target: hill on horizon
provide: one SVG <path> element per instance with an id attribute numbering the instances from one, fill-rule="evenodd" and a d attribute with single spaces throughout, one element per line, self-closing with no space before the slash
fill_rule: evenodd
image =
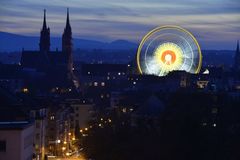
<path id="1" fill-rule="evenodd" d="M 0 31 L 0 52 L 9 52 L 20 51 L 24 48 L 26 50 L 38 50 L 39 48 L 39 37 L 33 36 L 26 36 L 15 34 Z M 73 38 L 74 49 L 99 49 L 118 50 L 122 50 L 137 49 L 138 45 L 135 43 L 125 40 L 118 40 L 108 43 L 99 41 Z M 51 46 L 51 50 L 56 50 L 57 47 L 60 51 L 61 49 L 61 41 L 62 41 L 61 37 L 51 37 L 50 40 Z"/>

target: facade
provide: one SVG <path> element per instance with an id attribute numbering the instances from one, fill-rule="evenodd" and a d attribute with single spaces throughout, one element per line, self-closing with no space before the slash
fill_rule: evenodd
<path id="1" fill-rule="evenodd" d="M 32 117 L 35 121 L 34 122 L 34 137 L 33 141 L 34 151 L 36 159 L 36 160 L 40 160 L 44 159 L 45 155 L 46 141 L 45 137 L 46 137 L 47 122 L 46 109 L 44 108 L 38 108 L 31 110 L 31 119 Z"/>

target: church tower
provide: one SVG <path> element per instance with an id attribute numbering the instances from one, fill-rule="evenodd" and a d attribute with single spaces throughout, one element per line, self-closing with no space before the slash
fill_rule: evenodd
<path id="1" fill-rule="evenodd" d="M 239 44 L 239 39 L 237 42 L 237 46 L 235 55 L 234 60 L 234 68 L 236 71 L 240 71 L 240 57 Z"/>
<path id="2" fill-rule="evenodd" d="M 73 48 L 72 41 L 72 33 L 70 24 L 69 19 L 69 11 L 67 8 L 67 17 L 66 24 L 63 35 L 62 36 L 62 51 L 66 59 L 67 67 L 67 71 L 68 73 L 72 73 L 73 64 L 72 53 Z"/>
<path id="3" fill-rule="evenodd" d="M 40 52 L 43 52 L 41 53 L 45 52 L 44 53 L 49 52 L 50 48 L 50 29 L 51 28 L 47 27 L 46 22 L 46 11 L 44 8 L 44 16 L 43 25 L 40 35 L 40 44 L 39 42 Z"/>

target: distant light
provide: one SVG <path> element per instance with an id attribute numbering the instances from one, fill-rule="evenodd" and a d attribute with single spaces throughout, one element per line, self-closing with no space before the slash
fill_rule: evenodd
<path id="1" fill-rule="evenodd" d="M 64 140 L 64 144 L 67 144 L 66 140 L 65 142 Z"/>
<path id="2" fill-rule="evenodd" d="M 130 67 L 132 65 L 129 64 L 126 66 Z"/>
<path id="3" fill-rule="evenodd" d="M 87 72 L 89 76 L 90 74 L 92 73 L 88 71 L 89 72 Z"/>
<path id="4" fill-rule="evenodd" d="M 72 70 L 74 71 L 75 69 L 73 66 Z"/>
<path id="5" fill-rule="evenodd" d="M 214 122 L 213 127 L 216 127 L 216 123 L 215 124 Z"/>
<path id="6" fill-rule="evenodd" d="M 70 156 L 70 153 L 68 152 L 67 151 L 66 156 Z"/>
<path id="7" fill-rule="evenodd" d="M 121 75 L 120 71 L 118 74 L 119 75 Z"/>
<path id="8" fill-rule="evenodd" d="M 68 135 L 71 136 L 71 133 L 69 131 Z"/>
<path id="9" fill-rule="evenodd" d="M 28 93 L 28 88 L 23 88 L 23 92 L 25 93 Z"/>
<path id="10" fill-rule="evenodd" d="M 209 74 L 209 70 L 207 69 L 202 73 L 205 74 Z"/>
<path id="11" fill-rule="evenodd" d="M 98 86 L 98 83 L 96 82 L 94 82 L 94 86 Z"/>
<path id="12" fill-rule="evenodd" d="M 66 147 L 62 147 L 63 152 L 65 149 L 66 151 Z"/>
<path id="13" fill-rule="evenodd" d="M 136 83 L 134 80 L 133 84 L 135 85 Z"/>
<path id="14" fill-rule="evenodd" d="M 99 119 L 102 121 L 103 121 L 103 118 Z"/>
<path id="15" fill-rule="evenodd" d="M 107 76 L 107 80 L 111 79 L 109 78 L 111 77 Z"/>
<path id="16" fill-rule="evenodd" d="M 57 143 L 61 143 L 61 140 L 57 140 Z"/>
<path id="17" fill-rule="evenodd" d="M 108 119 L 108 122 L 111 123 L 112 122 L 111 119 Z"/>
<path id="18" fill-rule="evenodd" d="M 103 125 L 101 123 L 97 126 L 101 127 Z"/>
<path id="19" fill-rule="evenodd" d="M 81 128 L 80 130 L 81 134 L 83 131 Z"/>
<path id="20" fill-rule="evenodd" d="M 74 136 L 72 139 L 73 141 L 76 140 Z"/>
<path id="21" fill-rule="evenodd" d="M 89 129 L 86 127 L 85 130 L 86 131 Z"/>
<path id="22" fill-rule="evenodd" d="M 105 86 L 105 82 L 101 82 L 101 86 Z"/>
<path id="23" fill-rule="evenodd" d="M 73 89 L 69 88 L 68 91 L 71 92 L 72 90 Z"/>

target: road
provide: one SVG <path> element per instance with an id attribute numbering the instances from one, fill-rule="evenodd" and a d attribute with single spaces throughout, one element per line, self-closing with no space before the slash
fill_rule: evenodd
<path id="1" fill-rule="evenodd" d="M 57 157 L 51 158 L 53 157 L 50 158 L 49 156 L 48 160 L 88 160 L 81 155 L 74 155 L 70 157 Z"/>
<path id="2" fill-rule="evenodd" d="M 55 158 L 47 158 L 50 160 L 87 160 L 83 157 L 69 157 L 63 158 L 57 157 Z"/>

